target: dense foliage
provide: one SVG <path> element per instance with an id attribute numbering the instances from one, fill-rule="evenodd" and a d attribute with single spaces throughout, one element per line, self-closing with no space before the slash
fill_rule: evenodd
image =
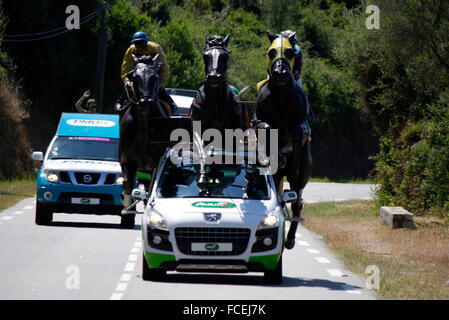
<path id="1" fill-rule="evenodd" d="M 347 45 L 341 46 L 337 51 L 344 68 L 350 70 L 359 81 L 361 98 L 360 103 L 375 121 L 375 128 L 380 138 L 380 151 L 374 158 L 376 165 L 375 177 L 380 186 L 377 192 L 381 205 L 400 205 L 416 213 L 437 212 L 449 218 L 449 48 L 449 2 L 442 0 L 424 0 L 394 1 L 380 0 L 376 1 L 381 13 L 381 26 L 379 30 L 366 30 L 360 15 L 354 14 L 344 34 Z"/>
<path id="2" fill-rule="evenodd" d="M 269 44 L 265 31 L 297 30 L 299 43 L 304 53 L 303 84 L 317 119 L 312 128 L 313 175 L 334 178 L 366 177 L 373 167 L 375 180 L 381 184 L 378 194 L 381 203 L 402 205 L 416 212 L 435 210 L 447 213 L 449 204 L 448 108 L 449 14 L 446 0 L 379 0 L 381 29 L 369 31 L 365 26 L 367 2 L 357 0 L 108 0 L 106 23 L 108 39 L 107 44 L 104 107 L 103 112 L 112 112 L 114 103 L 124 90 L 119 75 L 123 55 L 134 32 L 140 30 L 147 32 L 151 39 L 161 45 L 167 57 L 171 73 L 168 86 L 197 89 L 204 78 L 202 55 L 206 34 L 231 35 L 229 81 L 240 89 L 248 84 L 252 88 L 244 99 L 256 99 L 256 83 L 266 77 L 266 50 Z M 94 19 L 75 31 L 50 39 L 32 42 L 2 44 L 2 52 L 8 55 L 0 60 L 10 77 L 22 81 L 23 93 L 30 101 L 26 108 L 31 117 L 25 120 L 34 147 L 43 149 L 50 139 L 62 111 L 74 111 L 74 103 L 88 87 L 96 94 L 97 78 L 96 73 L 99 19 Z M 101 7 L 102 0 L 59 1 L 45 0 L 40 1 L 24 0 L 3 2 L 2 7 L 8 23 L 4 23 L 6 34 L 20 34 L 46 30 L 65 25 L 65 8 L 70 4 L 78 4 L 82 18 Z"/>

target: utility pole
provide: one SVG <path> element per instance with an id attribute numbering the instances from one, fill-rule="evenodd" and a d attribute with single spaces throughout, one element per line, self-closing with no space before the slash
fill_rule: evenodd
<path id="1" fill-rule="evenodd" d="M 103 102 L 104 80 L 105 65 L 106 45 L 106 36 L 107 38 L 105 26 L 106 6 L 104 2 L 101 11 L 101 28 L 99 34 L 98 48 L 97 63 L 97 82 L 98 80 L 97 89 L 97 98 L 98 112 L 101 113 L 103 112 Z"/>

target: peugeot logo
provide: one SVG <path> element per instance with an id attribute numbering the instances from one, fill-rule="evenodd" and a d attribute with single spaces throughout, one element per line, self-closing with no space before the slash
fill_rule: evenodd
<path id="1" fill-rule="evenodd" d="M 220 222 L 222 218 L 222 214 L 220 213 L 204 213 L 204 217 L 207 223 L 208 222 L 216 222 L 216 223 Z"/>
<path id="2" fill-rule="evenodd" d="M 89 175 L 87 174 L 83 176 L 83 181 L 86 183 L 90 183 L 92 181 L 92 177 Z"/>

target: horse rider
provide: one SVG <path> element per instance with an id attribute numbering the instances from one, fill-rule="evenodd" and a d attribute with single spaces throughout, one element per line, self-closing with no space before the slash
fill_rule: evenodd
<path id="1" fill-rule="evenodd" d="M 97 103 L 95 99 L 88 99 L 88 100 L 86 104 L 86 108 L 83 108 L 82 105 L 85 99 L 89 98 L 91 94 L 91 92 L 90 90 L 86 90 L 86 91 L 76 103 L 75 106 L 78 112 L 81 113 L 96 113 L 97 107 Z"/>
<path id="2" fill-rule="evenodd" d="M 170 96 L 166 91 L 164 86 L 168 81 L 170 74 L 169 67 L 164 52 L 160 45 L 149 40 L 145 32 L 139 31 L 132 36 L 131 44 L 125 53 L 121 69 L 121 77 L 124 83 L 128 96 L 131 96 L 132 80 L 127 77 L 129 73 L 134 70 L 134 61 L 132 55 L 139 57 L 145 55 L 154 56 L 159 53 L 160 69 L 159 75 L 161 83 L 161 88 L 158 93 L 158 97 L 169 105 L 172 115 L 176 110 L 178 108 Z M 118 101 L 115 108 L 121 113 L 126 106 L 127 97 L 126 92 Z"/>

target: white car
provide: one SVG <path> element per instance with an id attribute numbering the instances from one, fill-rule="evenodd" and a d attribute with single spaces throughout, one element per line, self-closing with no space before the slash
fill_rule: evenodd
<path id="1" fill-rule="evenodd" d="M 240 164 L 216 164 L 206 165 L 207 184 L 198 186 L 200 165 L 194 163 L 192 159 L 175 164 L 171 161 L 170 156 L 173 150 L 169 150 L 162 159 L 153 179 L 149 194 L 137 189 L 133 190 L 134 200 L 148 199 L 142 219 L 143 255 L 142 278 L 146 280 L 162 280 L 167 271 L 206 272 L 245 272 L 254 271 L 264 272 L 264 280 L 268 283 L 282 283 L 282 254 L 284 245 L 285 219 L 288 213 L 286 203 L 298 199 L 295 191 L 285 190 L 281 199 L 278 198 L 272 176 L 262 172 L 260 167 L 248 164 L 245 160 Z"/>
<path id="2" fill-rule="evenodd" d="M 173 100 L 178 107 L 178 108 L 174 114 L 174 116 L 185 116 L 189 114 L 189 111 L 192 103 L 197 93 L 197 90 L 181 89 L 170 88 L 166 88 L 166 90 Z"/>

